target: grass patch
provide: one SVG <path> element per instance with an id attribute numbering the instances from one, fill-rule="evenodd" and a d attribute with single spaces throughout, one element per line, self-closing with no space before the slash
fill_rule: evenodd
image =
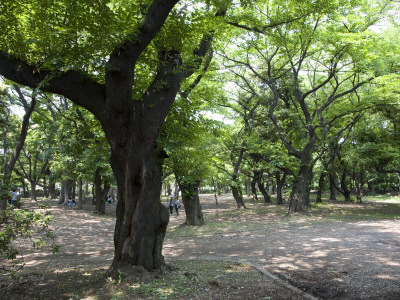
<path id="1" fill-rule="evenodd" d="M 266 276 L 249 265 L 231 262 L 215 261 L 175 261 L 173 267 L 169 267 L 163 275 L 152 274 L 153 278 L 150 283 L 136 282 L 129 283 L 122 281 L 120 285 L 112 282 L 103 287 L 103 296 L 96 299 L 106 299 L 106 294 L 111 299 L 117 300 L 136 299 L 223 299 L 229 296 L 229 299 L 270 299 L 269 295 L 274 293 L 275 287 L 275 283 Z"/>

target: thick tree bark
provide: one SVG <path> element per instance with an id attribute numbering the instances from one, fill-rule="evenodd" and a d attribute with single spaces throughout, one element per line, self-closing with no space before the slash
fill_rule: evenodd
<path id="1" fill-rule="evenodd" d="M 56 191 L 55 183 L 51 182 L 53 183 L 49 183 L 48 189 L 49 191 L 49 195 L 50 199 L 55 199 L 57 198 Z"/>
<path id="2" fill-rule="evenodd" d="M 200 181 L 196 181 L 192 183 L 186 183 L 178 179 L 179 186 L 182 194 L 182 200 L 184 205 L 186 216 L 186 225 L 197 226 L 204 224 L 204 220 L 203 216 L 202 209 L 199 198 L 199 191 Z"/>
<path id="3" fill-rule="evenodd" d="M 292 212 L 299 212 L 304 210 L 309 204 L 310 188 L 312 177 L 312 167 L 304 160 L 300 167 L 298 174 L 291 192 L 290 198 L 289 211 Z"/>
<path id="4" fill-rule="evenodd" d="M 337 185 L 335 181 L 337 181 L 336 180 L 335 176 L 331 173 L 329 173 L 329 178 L 330 196 L 330 200 L 336 200 L 336 196 L 338 191 L 336 187 Z"/>
<path id="5" fill-rule="evenodd" d="M 164 263 L 164 259 L 161 253 L 163 241 L 169 219 L 169 214 L 166 207 L 160 203 L 161 179 L 161 171 L 155 149 L 155 140 L 150 141 L 146 139 L 139 143 L 133 143 L 122 147 L 117 144 L 112 149 L 111 163 L 118 185 L 119 200 L 117 204 L 117 218 L 114 236 L 115 252 L 113 262 L 110 271 L 116 270 L 120 265 L 125 263 L 142 266 L 148 270 L 161 267 Z"/>

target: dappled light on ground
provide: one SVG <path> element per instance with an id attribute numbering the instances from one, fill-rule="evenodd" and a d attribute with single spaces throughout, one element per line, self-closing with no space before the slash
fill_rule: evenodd
<path id="1" fill-rule="evenodd" d="M 201 201 L 205 221 L 205 225 L 197 227 L 181 225 L 185 222 L 185 212 L 182 207 L 179 216 L 171 215 L 163 250 L 167 265 L 173 265 L 182 260 L 188 261 L 206 259 L 236 261 L 255 265 L 278 276 L 286 282 L 320 299 L 395 299 L 400 297 L 400 223 L 396 215 L 400 215 L 400 206 L 387 206 L 371 203 L 359 206 L 353 203 L 329 203 L 320 208 L 311 208 L 309 216 L 298 214 L 286 218 L 286 207 L 247 200 L 247 210 L 237 210 L 233 197 L 221 197 L 217 207 L 213 195 L 201 195 Z M 54 276 L 45 282 L 37 280 L 36 287 L 45 289 L 57 284 L 57 280 L 73 281 L 72 274 L 78 272 L 83 283 L 92 271 L 85 271 L 87 267 L 98 268 L 97 276 L 105 271 L 111 263 L 114 251 L 113 240 L 116 204 L 106 205 L 106 215 L 95 214 L 91 205 L 86 203 L 83 211 L 59 204 L 54 200 L 49 202 L 55 221 L 51 225 L 61 248 L 59 253 L 53 255 L 45 251 L 24 252 L 24 258 L 26 263 L 25 270 L 50 270 Z M 380 208 L 379 212 L 374 211 L 374 205 Z M 71 296 L 66 293 L 64 299 Z"/>

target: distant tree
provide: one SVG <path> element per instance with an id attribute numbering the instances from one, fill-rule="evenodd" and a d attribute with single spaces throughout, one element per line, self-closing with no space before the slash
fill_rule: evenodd
<path id="1" fill-rule="evenodd" d="M 36 96 L 32 94 L 30 104 L 26 97 L 18 85 L 13 85 L 7 89 L 3 90 L 0 96 L 0 104 L 4 110 L 3 137 L 2 143 L 3 145 L 3 168 L 4 174 L 1 179 L 2 189 L 1 187 L 0 204 L 0 211 L 7 208 L 7 199 L 9 198 L 9 194 L 11 190 L 10 182 L 13 171 L 20 154 L 22 150 L 28 133 L 29 121 L 36 105 Z M 17 105 L 23 108 L 24 112 L 22 123 L 20 126 L 20 130 L 15 139 L 13 147 L 10 151 L 11 146 L 8 139 L 8 132 L 11 116 L 11 105 Z"/>

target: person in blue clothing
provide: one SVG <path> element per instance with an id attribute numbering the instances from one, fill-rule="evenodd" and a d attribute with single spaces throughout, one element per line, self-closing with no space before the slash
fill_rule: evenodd
<path id="1" fill-rule="evenodd" d="M 12 196 L 10 204 L 15 206 L 17 200 L 19 195 L 19 193 L 17 189 L 14 189 L 12 192 Z"/>

